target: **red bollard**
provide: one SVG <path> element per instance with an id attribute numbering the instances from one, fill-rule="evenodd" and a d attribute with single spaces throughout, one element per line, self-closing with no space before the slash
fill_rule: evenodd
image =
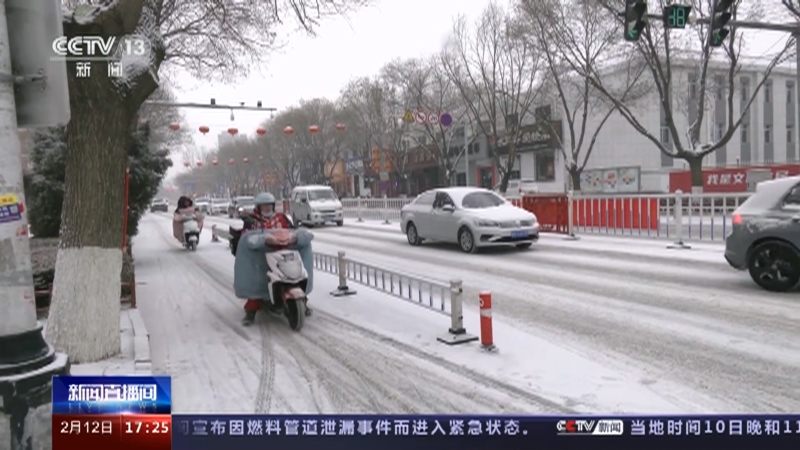
<path id="1" fill-rule="evenodd" d="M 481 344 L 484 350 L 491 351 L 497 351 L 493 341 L 492 314 L 491 310 L 492 308 L 492 300 L 490 292 L 482 292 L 479 294 L 480 302 L 479 306 L 480 308 L 480 320 Z"/>

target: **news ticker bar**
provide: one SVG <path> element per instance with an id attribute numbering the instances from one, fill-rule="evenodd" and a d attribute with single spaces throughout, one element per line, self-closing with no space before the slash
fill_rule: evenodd
<path id="1" fill-rule="evenodd" d="M 129 449 L 218 450 L 222 448 L 235 448 L 239 450 L 262 450 L 266 445 L 309 450 L 353 450 L 354 445 L 385 450 L 406 450 L 412 446 L 416 449 L 449 450 L 500 448 L 507 450 L 555 447 L 560 449 L 609 447 L 617 449 L 630 447 L 650 449 L 726 445 L 768 446 L 770 450 L 797 449 L 800 444 L 800 416 L 737 416 L 629 417 L 456 416 L 274 415 L 191 415 L 81 414 L 75 415 L 53 414 L 53 449 L 81 448 L 87 450 L 112 448 Z"/>

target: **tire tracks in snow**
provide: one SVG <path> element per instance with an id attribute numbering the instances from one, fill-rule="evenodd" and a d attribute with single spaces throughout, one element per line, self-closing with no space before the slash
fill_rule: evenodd
<path id="1" fill-rule="evenodd" d="M 613 260 L 598 260 L 594 265 L 581 262 L 560 268 L 547 259 L 553 255 L 553 249 L 516 254 L 462 256 L 441 248 L 412 248 L 397 240 L 388 240 L 384 231 L 354 233 L 334 229 L 315 233 L 320 244 L 351 249 L 350 258 L 383 267 L 426 277 L 436 274 L 439 279 L 454 276 L 465 280 L 465 296 L 471 304 L 480 289 L 494 290 L 497 312 L 553 339 L 593 358 L 646 368 L 654 380 L 673 380 L 696 391 L 699 398 L 708 397 L 730 412 L 731 405 L 740 411 L 792 411 L 800 404 L 800 384 L 796 376 L 800 351 L 798 313 L 793 296 L 771 296 L 734 286 L 687 286 L 681 276 L 660 274 L 652 280 L 640 270 L 629 273 L 615 266 Z M 369 253 L 365 257 L 357 256 L 358 250 Z M 471 272 L 480 285 L 468 279 Z M 457 266 L 453 264 L 455 254 L 459 255 Z"/>
<path id="2" fill-rule="evenodd" d="M 273 357 L 290 372 L 295 372 L 308 387 L 308 395 L 294 393 L 306 398 L 305 412 L 383 413 L 387 412 L 424 413 L 498 413 L 529 412 L 572 413 L 573 409 L 533 394 L 523 389 L 493 380 L 489 377 L 366 330 L 356 325 L 317 310 L 300 333 L 291 331 L 284 319 L 265 314 L 267 324 L 257 322 L 258 326 L 269 328 L 276 344 Z M 213 281 L 228 289 L 232 286 L 232 269 L 223 269 L 204 260 L 196 262 Z"/>

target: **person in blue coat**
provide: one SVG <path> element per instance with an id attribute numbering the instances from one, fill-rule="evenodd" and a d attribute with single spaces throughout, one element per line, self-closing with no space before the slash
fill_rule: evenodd
<path id="1" fill-rule="evenodd" d="M 310 294 L 313 288 L 313 255 L 311 243 L 314 235 L 306 229 L 296 228 L 289 217 L 275 211 L 276 200 L 272 194 L 265 193 L 255 196 L 256 205 L 253 214 L 243 218 L 245 226 L 236 246 L 234 274 L 234 289 L 236 297 L 247 301 L 244 306 L 245 312 L 244 325 L 251 325 L 265 300 L 270 304 L 268 300 L 270 296 L 267 273 L 268 267 L 265 255 L 269 252 L 287 249 L 298 250 L 308 275 L 306 294 Z M 282 305 L 274 305 L 275 310 L 282 310 Z M 284 231 L 288 229 L 292 231 L 288 236 Z M 310 316 L 311 310 L 306 308 L 306 314 Z"/>

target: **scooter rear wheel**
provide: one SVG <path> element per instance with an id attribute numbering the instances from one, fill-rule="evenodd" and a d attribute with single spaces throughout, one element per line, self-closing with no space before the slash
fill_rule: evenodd
<path id="1" fill-rule="evenodd" d="M 306 317 L 306 299 L 286 299 L 286 313 L 289 323 L 291 329 L 299 332 L 303 327 Z"/>

